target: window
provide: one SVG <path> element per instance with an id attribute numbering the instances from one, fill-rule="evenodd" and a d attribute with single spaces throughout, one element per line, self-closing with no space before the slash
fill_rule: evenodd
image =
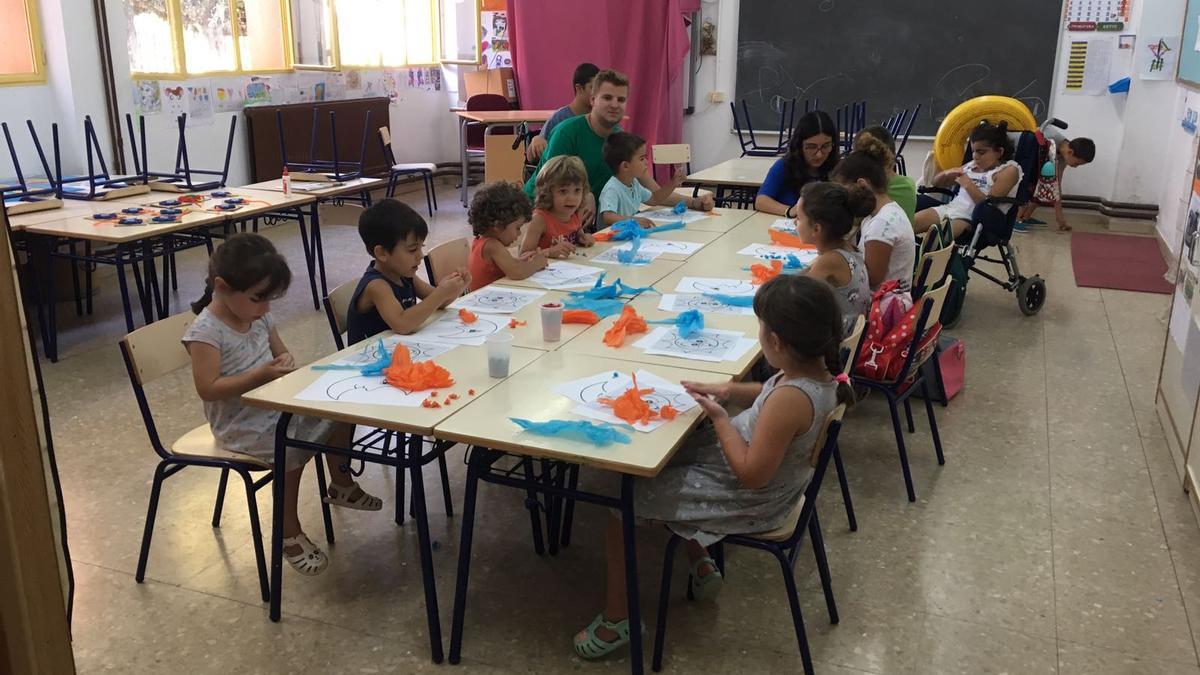
<path id="1" fill-rule="evenodd" d="M 339 64 L 343 66 L 375 67 L 386 66 L 399 67 L 437 64 L 437 0 L 333 0 L 338 40 Z"/>
<path id="2" fill-rule="evenodd" d="M 289 65 L 284 35 L 283 0 L 125 0 L 125 7 L 131 70 L 136 74 L 175 75 L 228 72 L 256 72 L 286 70 Z"/>
<path id="3" fill-rule="evenodd" d="M 4 26 L 6 35 L 0 42 L 0 83 L 30 83 L 41 82 L 45 80 L 44 58 L 41 43 L 34 0 L 0 0 L 0 26 Z"/>
<path id="4" fill-rule="evenodd" d="M 332 7 L 329 0 L 292 0 L 291 5 L 291 32 L 294 64 L 298 67 L 332 68 L 336 66 Z"/>
<path id="5" fill-rule="evenodd" d="M 440 60 L 444 63 L 475 64 L 480 63 L 480 21 L 478 0 L 441 0 L 441 34 Z"/>

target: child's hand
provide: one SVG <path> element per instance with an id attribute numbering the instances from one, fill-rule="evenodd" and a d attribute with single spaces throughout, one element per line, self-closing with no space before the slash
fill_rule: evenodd
<path id="1" fill-rule="evenodd" d="M 681 381 L 681 386 L 690 394 L 695 394 L 714 397 L 719 402 L 724 402 L 728 400 L 731 393 L 731 389 L 729 383 L 704 383 L 689 381 Z"/>
<path id="2" fill-rule="evenodd" d="M 435 290 L 443 300 L 453 299 L 459 297 L 467 286 L 467 282 L 459 271 L 455 271 L 446 276 L 440 281 Z"/>
<path id="3" fill-rule="evenodd" d="M 699 206 L 698 210 L 706 212 L 713 210 L 716 205 L 712 194 L 702 194 L 697 199 Z"/>
<path id="4" fill-rule="evenodd" d="M 553 244 L 546 252 L 547 256 L 551 257 L 562 258 L 568 257 L 574 253 L 575 247 L 569 242 L 564 239 L 560 239 Z"/>
<path id="5" fill-rule="evenodd" d="M 723 419 L 728 419 L 728 413 L 723 406 L 707 396 L 690 391 L 688 392 L 704 411 L 714 422 Z"/>
<path id="6" fill-rule="evenodd" d="M 530 261 L 536 256 L 541 255 L 539 251 L 535 250 L 520 253 L 517 257 L 517 259 L 523 262 Z"/>
<path id="7" fill-rule="evenodd" d="M 966 188 L 969 186 L 974 185 L 974 182 L 967 176 L 961 172 L 955 177 L 955 182 L 961 187 Z"/>
<path id="8" fill-rule="evenodd" d="M 295 370 L 295 366 L 294 359 L 290 353 L 285 353 L 276 357 L 269 362 L 259 367 L 258 370 L 261 375 L 261 379 L 265 382 L 273 381 Z"/>
<path id="9" fill-rule="evenodd" d="M 647 218 L 642 217 L 638 217 L 633 219 L 640 225 L 642 229 L 649 229 L 655 226 L 653 221 Z"/>
<path id="10" fill-rule="evenodd" d="M 468 268 L 464 267 L 460 267 L 454 271 L 462 278 L 464 283 L 466 287 L 470 287 L 472 279 L 472 275 L 470 273 Z"/>
<path id="11" fill-rule="evenodd" d="M 672 175 L 668 185 L 672 190 L 680 188 L 686 178 L 686 173 L 677 171 Z"/>
<path id="12" fill-rule="evenodd" d="M 578 233 L 578 245 L 582 247 L 590 247 L 594 245 L 595 241 L 594 237 L 590 234 L 581 230 Z"/>
<path id="13" fill-rule="evenodd" d="M 547 268 L 549 264 L 548 258 L 540 253 L 535 252 L 535 255 L 531 259 L 536 265 L 538 270 Z"/>

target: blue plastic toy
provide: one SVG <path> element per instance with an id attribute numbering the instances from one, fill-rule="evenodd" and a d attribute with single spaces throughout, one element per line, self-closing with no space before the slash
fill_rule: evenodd
<path id="1" fill-rule="evenodd" d="M 558 437 L 587 442 L 602 447 L 615 443 L 628 444 L 632 441 L 629 436 L 619 431 L 614 426 L 595 424 L 587 421 L 577 420 L 549 420 L 542 422 L 537 422 L 520 418 L 509 418 L 512 422 L 520 426 L 523 430 L 536 435 Z"/>
<path id="2" fill-rule="evenodd" d="M 125 214 L 134 215 L 142 213 L 143 209 L 140 207 L 131 207 L 127 208 L 123 208 L 121 212 Z"/>
<path id="3" fill-rule="evenodd" d="M 689 339 L 699 332 L 704 329 L 704 320 L 703 315 L 698 309 L 689 309 L 679 314 L 673 319 L 652 320 L 647 322 L 649 324 L 658 324 L 675 325 L 680 336 L 685 339 Z"/>
<path id="4" fill-rule="evenodd" d="M 160 210 L 160 215 L 173 216 L 182 214 L 182 210 L 178 208 L 165 208 Z"/>

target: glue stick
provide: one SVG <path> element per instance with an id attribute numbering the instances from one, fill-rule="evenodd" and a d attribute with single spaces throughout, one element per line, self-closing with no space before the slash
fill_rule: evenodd
<path id="1" fill-rule="evenodd" d="M 282 190 L 285 196 L 290 196 L 290 177 L 288 169 L 285 164 L 283 168 L 281 178 Z"/>

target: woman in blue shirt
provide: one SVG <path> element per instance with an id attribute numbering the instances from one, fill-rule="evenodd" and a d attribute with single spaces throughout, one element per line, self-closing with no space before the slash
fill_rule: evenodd
<path id="1" fill-rule="evenodd" d="M 829 181 L 829 174 L 840 158 L 837 141 L 839 132 L 832 118 L 824 111 L 812 111 L 801 117 L 792 135 L 786 154 L 774 163 L 764 180 L 755 199 L 755 210 L 789 218 L 793 217 L 799 194 L 805 184 L 815 181 Z"/>

